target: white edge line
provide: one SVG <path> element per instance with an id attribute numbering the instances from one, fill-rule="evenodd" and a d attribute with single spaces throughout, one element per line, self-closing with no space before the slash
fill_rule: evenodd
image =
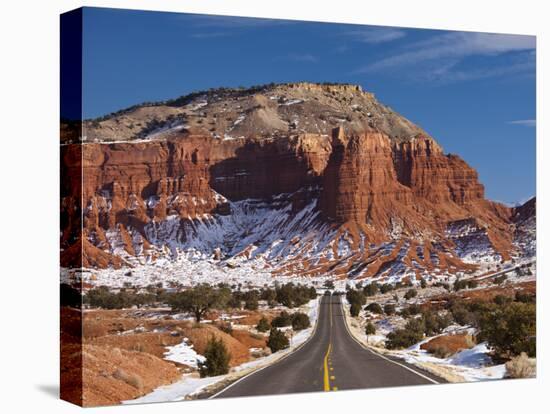
<path id="1" fill-rule="evenodd" d="M 402 367 L 431 382 L 435 384 L 439 384 L 441 383 L 421 373 L 405 365 L 388 358 L 382 355 L 376 351 L 366 346 L 362 343 L 352 334 L 350 329 L 348 326 L 347 319 L 345 314 L 345 310 L 343 306 L 343 302 L 341 300 L 341 304 L 343 313 L 343 317 L 345 326 L 348 333 L 354 341 L 358 343 L 361 347 L 379 357 L 392 363 Z"/>
<path id="2" fill-rule="evenodd" d="M 319 300 L 318 308 L 318 313 L 314 328 L 311 335 L 308 339 L 285 355 L 273 362 L 251 372 L 233 382 L 224 388 L 208 398 L 209 399 L 213 399 L 225 392 L 242 381 L 251 376 L 269 367 L 273 366 L 296 352 L 306 345 L 315 335 L 320 317 L 320 313 L 321 301 L 323 297 L 322 295 Z"/>

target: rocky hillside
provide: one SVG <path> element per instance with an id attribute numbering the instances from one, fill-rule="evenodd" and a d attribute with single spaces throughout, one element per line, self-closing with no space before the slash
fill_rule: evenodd
<path id="1" fill-rule="evenodd" d="M 227 140 L 239 138 L 269 138 L 309 133 L 330 135 L 335 127 L 345 125 L 347 130 L 358 133 L 367 131 L 380 130 L 394 140 L 403 141 L 420 134 L 427 135 L 420 128 L 376 100 L 373 94 L 363 91 L 359 85 L 333 84 L 294 83 L 265 85 L 246 89 L 213 89 L 184 96 L 171 101 L 141 105 L 84 123 L 83 140 L 87 142 L 108 142 L 164 139 L 184 132 Z"/>
<path id="2" fill-rule="evenodd" d="M 302 83 L 257 87 L 243 90 L 221 89 L 198 93 L 162 103 L 139 106 L 99 119 L 84 122 L 81 144 L 62 145 L 62 165 L 67 177 L 62 188 L 62 262 L 63 266 L 106 267 L 136 266 L 182 255 L 214 261 L 223 267 L 235 259 L 256 261 L 275 275 L 330 275 L 354 277 L 404 277 L 475 271 L 482 264 L 505 261 L 524 255 L 523 250 L 535 234 L 520 229 L 533 214 L 486 200 L 475 170 L 458 156 L 446 154 L 433 138 L 417 126 L 376 101 L 374 96 L 353 85 L 325 85 Z"/>

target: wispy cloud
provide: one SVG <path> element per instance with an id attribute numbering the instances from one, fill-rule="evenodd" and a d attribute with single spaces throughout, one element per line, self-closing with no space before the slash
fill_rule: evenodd
<path id="1" fill-rule="evenodd" d="M 315 55 L 308 53 L 291 53 L 286 55 L 277 57 L 273 60 L 288 60 L 298 62 L 311 63 L 315 63 L 319 62 L 320 58 Z"/>
<path id="2" fill-rule="evenodd" d="M 507 123 L 514 125 L 518 125 L 528 127 L 536 127 L 536 120 L 534 119 L 527 119 L 523 120 L 518 120 L 510 121 Z"/>
<path id="3" fill-rule="evenodd" d="M 403 68 L 407 68 L 407 77 L 427 81 L 454 82 L 498 76 L 530 70 L 534 69 L 534 61 L 535 37 L 531 36 L 479 33 L 457 33 L 453 32 L 434 36 L 425 40 L 410 43 L 396 53 L 361 67 L 354 71 L 354 74 L 382 72 L 388 73 L 395 72 L 401 73 Z M 468 70 L 460 69 L 460 65 L 468 58 L 476 56 L 487 57 L 503 55 L 512 52 L 522 52 L 520 58 L 507 65 L 496 67 L 492 65 Z"/>
<path id="4" fill-rule="evenodd" d="M 372 27 L 373 28 L 368 28 L 346 32 L 345 34 L 352 37 L 355 40 L 366 43 L 371 44 L 376 44 L 390 42 L 402 38 L 406 36 L 406 31 L 394 28 L 378 27 L 380 28 Z"/>

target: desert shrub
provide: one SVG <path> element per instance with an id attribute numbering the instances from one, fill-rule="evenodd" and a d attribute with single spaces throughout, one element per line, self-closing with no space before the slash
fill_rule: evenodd
<path id="1" fill-rule="evenodd" d="M 255 298 L 249 298 L 249 299 L 245 301 L 245 306 L 244 306 L 246 310 L 257 310 L 259 305 L 258 300 L 258 299 L 254 297 Z"/>
<path id="2" fill-rule="evenodd" d="M 422 289 L 425 289 L 427 287 L 427 283 L 425 279 L 423 277 L 420 282 L 420 285 Z"/>
<path id="3" fill-rule="evenodd" d="M 478 282 L 477 281 L 472 279 L 468 280 L 461 280 L 457 279 L 454 283 L 453 287 L 455 291 L 457 291 L 462 290 L 467 288 L 470 289 L 476 288 L 478 286 Z"/>
<path id="4" fill-rule="evenodd" d="M 229 308 L 236 309 L 242 309 L 242 300 L 241 300 L 239 292 L 233 292 L 230 299 L 228 301 L 227 305 Z"/>
<path id="5" fill-rule="evenodd" d="M 515 294 L 515 300 L 516 302 L 529 303 L 535 303 L 536 301 L 536 296 L 525 293 L 518 291 Z"/>
<path id="6" fill-rule="evenodd" d="M 536 361 L 530 359 L 524 351 L 520 355 L 513 358 L 505 364 L 506 372 L 505 376 L 508 378 L 531 378 L 535 377 L 536 373 Z"/>
<path id="7" fill-rule="evenodd" d="M 353 303 L 350 307 L 350 314 L 352 317 L 356 317 L 359 316 L 361 310 L 361 306 L 357 303 Z"/>
<path id="8" fill-rule="evenodd" d="M 467 282 L 466 280 L 462 280 L 456 279 L 453 285 L 453 287 L 454 291 L 458 291 L 466 288 L 467 286 Z"/>
<path id="9" fill-rule="evenodd" d="M 366 298 L 362 291 L 358 290 L 350 289 L 346 292 L 346 298 L 350 305 L 356 304 L 360 306 L 360 307 L 366 304 Z"/>
<path id="10" fill-rule="evenodd" d="M 272 327 L 267 319 L 268 318 L 263 317 L 259 320 L 259 321 L 256 327 L 256 329 L 260 332 L 266 332 Z"/>
<path id="11" fill-rule="evenodd" d="M 222 308 L 226 307 L 232 295 L 231 290 L 227 287 L 213 287 L 207 284 L 199 284 L 199 285 L 181 292 L 174 293 L 168 297 L 168 303 L 173 310 L 188 312 L 194 315 L 197 323 L 199 323 L 204 315 L 211 309 L 216 308 Z"/>
<path id="12" fill-rule="evenodd" d="M 260 293 L 260 299 L 267 301 L 268 303 L 276 301 L 277 295 L 275 289 L 267 288 L 263 288 Z"/>
<path id="13" fill-rule="evenodd" d="M 134 374 L 129 374 L 125 371 L 119 368 L 113 373 L 112 377 L 116 379 L 122 381 L 135 388 L 139 390 L 141 390 L 143 386 L 143 384 L 142 380 L 138 375 Z"/>
<path id="14" fill-rule="evenodd" d="M 102 286 L 89 290 L 84 298 L 84 302 L 88 304 L 92 307 L 107 309 L 119 309 L 131 307 L 135 304 L 135 295 L 123 290 L 122 290 L 117 293 L 111 292 L 106 286 Z"/>
<path id="15" fill-rule="evenodd" d="M 291 315 L 287 312 L 286 311 L 282 311 L 279 315 L 272 320 L 271 325 L 273 327 L 281 327 L 290 326 L 292 323 L 292 319 Z"/>
<path id="16" fill-rule="evenodd" d="M 498 294 L 500 295 L 496 295 L 493 299 L 493 302 L 498 305 L 501 306 L 512 302 L 512 298 L 502 295 Z"/>
<path id="17" fill-rule="evenodd" d="M 467 281 L 467 286 L 469 289 L 473 289 L 478 287 L 478 281 L 472 279 Z"/>
<path id="18" fill-rule="evenodd" d="M 404 308 L 400 311 L 400 315 L 405 318 L 407 318 L 411 316 L 419 314 L 421 312 L 421 308 L 420 305 L 416 304 L 412 304 Z"/>
<path id="19" fill-rule="evenodd" d="M 305 329 L 309 327 L 310 327 L 310 321 L 309 317 L 305 313 L 297 312 L 292 315 L 292 328 L 296 331 Z"/>
<path id="20" fill-rule="evenodd" d="M 499 285 L 501 285 L 503 283 L 507 280 L 507 276 L 505 275 L 501 275 L 493 279 L 494 284 Z"/>
<path id="21" fill-rule="evenodd" d="M 405 328 L 401 329 L 397 329 L 387 335 L 387 339 L 385 344 L 387 349 L 393 349 L 406 348 L 411 346 L 419 342 L 423 339 L 423 334 L 424 328 L 422 320 L 418 319 L 411 319 L 406 324 Z"/>
<path id="22" fill-rule="evenodd" d="M 463 302 L 458 301 L 451 304 L 450 309 L 451 314 L 456 323 L 460 325 L 474 325 L 476 322 L 476 315 L 471 311 L 469 309 Z"/>
<path id="23" fill-rule="evenodd" d="M 451 289 L 450 285 L 448 283 L 444 282 L 437 282 L 432 285 L 435 287 L 441 287 L 448 291 L 452 290 Z"/>
<path id="24" fill-rule="evenodd" d="M 443 359 L 448 357 L 453 354 L 450 352 L 448 348 L 441 346 L 439 347 L 437 347 L 431 351 L 435 357 Z"/>
<path id="25" fill-rule="evenodd" d="M 373 335 L 376 333 L 376 329 L 375 325 L 371 322 L 370 321 L 366 324 L 365 329 L 365 333 L 368 337 L 368 335 Z"/>
<path id="26" fill-rule="evenodd" d="M 378 303 L 374 302 L 366 306 L 365 309 L 366 310 L 376 314 L 381 314 L 383 313 L 383 309 L 382 308 Z"/>
<path id="27" fill-rule="evenodd" d="M 199 363 L 199 372 L 201 377 L 205 377 L 223 375 L 229 373 L 229 368 L 230 354 L 225 344 L 221 339 L 216 339 L 212 337 L 208 342 L 204 353 L 205 361 Z"/>
<path id="28" fill-rule="evenodd" d="M 404 298 L 407 300 L 411 299 L 417 296 L 417 291 L 414 289 L 410 289 L 405 293 Z"/>
<path id="29" fill-rule="evenodd" d="M 436 312 L 429 311 L 425 311 L 422 315 L 422 320 L 424 327 L 424 333 L 428 336 L 430 336 L 441 333 L 444 329 L 452 323 L 452 318 L 447 314 L 443 316 Z"/>
<path id="30" fill-rule="evenodd" d="M 391 284 L 387 283 L 379 286 L 380 293 L 384 294 L 394 289 L 394 286 Z"/>
<path id="31" fill-rule="evenodd" d="M 233 328 L 231 322 L 227 322 L 223 323 L 223 322 L 216 325 L 220 330 L 228 334 L 230 334 L 233 332 Z"/>
<path id="32" fill-rule="evenodd" d="M 283 332 L 275 328 L 271 328 L 269 337 L 266 345 L 270 348 L 272 353 L 276 352 L 280 350 L 285 349 L 289 347 L 289 341 Z"/>
<path id="33" fill-rule="evenodd" d="M 497 309 L 487 312 L 481 312 L 478 323 L 480 331 L 478 339 L 487 341 L 490 346 L 494 348 L 498 355 L 518 355 L 524 352 L 531 357 L 536 357 L 536 305 L 532 303 L 515 302 L 510 304 L 498 307 Z"/>
<path id="34" fill-rule="evenodd" d="M 367 297 L 376 295 L 379 291 L 380 290 L 379 285 L 375 282 L 371 282 L 373 283 L 367 284 L 368 285 L 364 286 L 363 291 L 364 296 L 368 296 Z"/>
<path id="35" fill-rule="evenodd" d="M 335 289 L 335 286 L 333 281 L 329 279 L 330 280 L 326 280 L 323 285 L 326 289 L 331 289 L 331 290 Z"/>
<path id="36" fill-rule="evenodd" d="M 304 285 L 296 285 L 291 282 L 276 288 L 276 300 L 283 305 L 290 308 L 297 307 L 302 305 L 306 303 L 310 300 L 316 298 L 316 294 L 315 289 L 312 290 L 308 287 Z"/>
<path id="37" fill-rule="evenodd" d="M 384 306 L 384 313 L 388 315 L 392 315 L 395 314 L 396 310 L 395 305 L 393 304 L 387 304 L 385 305 Z"/>

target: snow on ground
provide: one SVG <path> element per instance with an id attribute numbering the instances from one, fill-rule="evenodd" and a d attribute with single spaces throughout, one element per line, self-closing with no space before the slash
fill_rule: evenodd
<path id="1" fill-rule="evenodd" d="M 441 367 L 441 372 L 450 372 L 456 377 L 461 378 L 461 382 L 469 382 L 496 379 L 502 379 L 505 374 L 505 364 L 493 365 L 489 355 L 490 350 L 485 342 L 478 344 L 471 348 L 456 353 L 446 358 L 439 358 L 420 348 L 422 344 L 426 343 L 440 335 L 431 336 L 424 339 L 420 342 L 406 349 L 400 350 L 388 350 L 383 348 L 387 333 L 393 330 L 392 323 L 386 319 L 376 322 L 377 334 L 367 336 L 364 332 L 364 328 L 358 324 L 356 319 L 351 317 L 349 313 L 349 306 L 344 306 L 346 318 L 350 331 L 355 337 L 368 346 L 373 347 L 379 352 L 402 359 L 407 363 L 426 369 L 428 365 L 436 370 Z M 474 328 L 452 325 L 445 329 L 441 335 L 461 333 L 474 333 Z M 433 373 L 441 375 L 438 371 Z"/>
<path id="2" fill-rule="evenodd" d="M 188 396 L 195 394 L 199 392 L 206 387 L 219 381 L 223 380 L 225 376 L 208 377 L 204 378 L 199 378 L 194 374 L 184 374 L 180 380 L 172 384 L 159 387 L 150 393 L 136 399 L 121 402 L 124 404 L 137 404 L 172 401 L 179 401 L 183 400 Z"/>
<path id="3" fill-rule="evenodd" d="M 239 377 L 255 370 L 271 364 L 275 362 L 289 353 L 305 342 L 312 334 L 317 321 L 320 296 L 310 301 L 299 310 L 308 313 L 311 324 L 310 328 L 300 331 L 292 337 L 290 348 L 242 364 L 231 369 L 230 374 L 213 377 L 201 378 L 197 378 L 196 373 L 192 374 L 184 374 L 180 380 L 172 384 L 159 387 L 148 394 L 139 398 L 133 400 L 123 401 L 124 404 L 134 404 L 173 401 L 181 401 L 198 393 L 206 387 L 213 384 L 226 380 L 230 377 Z M 184 359 L 189 360 L 197 356 L 204 358 L 193 350 L 190 346 L 186 344 L 185 338 L 182 344 L 171 347 L 166 347 L 170 349 L 169 354 L 173 354 L 175 358 L 182 358 L 182 360 L 176 359 L 171 360 L 188 364 Z"/>
<path id="4" fill-rule="evenodd" d="M 176 345 L 166 347 L 168 351 L 164 353 L 164 359 L 176 362 L 187 365 L 196 369 L 198 368 L 198 362 L 205 362 L 205 357 L 199 354 L 193 349 L 193 345 L 187 343 L 189 338 L 184 338 L 182 342 Z"/>
<path id="5" fill-rule="evenodd" d="M 423 363 L 428 363 L 440 366 L 449 369 L 461 377 L 467 382 L 496 379 L 502 379 L 505 374 L 505 368 L 504 364 L 496 365 L 491 365 L 491 359 L 489 355 L 490 350 L 485 342 L 479 344 L 470 349 L 463 350 L 447 358 L 438 358 L 421 349 L 420 345 L 434 338 L 430 337 L 419 343 L 405 350 L 399 351 L 392 351 L 391 355 L 397 356 L 414 365 L 420 365 Z"/>

